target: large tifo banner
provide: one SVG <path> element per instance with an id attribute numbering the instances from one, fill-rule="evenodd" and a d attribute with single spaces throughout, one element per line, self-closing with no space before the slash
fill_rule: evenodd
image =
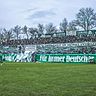
<path id="1" fill-rule="evenodd" d="M 58 62 L 71 63 L 83 63 L 96 62 L 96 54 L 37 54 L 36 57 L 36 61 L 41 62 Z"/>

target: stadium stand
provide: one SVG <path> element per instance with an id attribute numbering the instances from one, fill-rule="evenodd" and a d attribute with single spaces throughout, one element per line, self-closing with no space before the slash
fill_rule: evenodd
<path id="1" fill-rule="evenodd" d="M 57 36 L 53 37 L 45 37 L 37 38 L 31 39 L 33 38 L 27 39 L 11 40 L 10 41 L 2 42 L 3 48 L 0 47 L 0 53 L 7 54 L 17 54 L 17 57 L 15 59 L 16 62 L 25 61 L 23 62 L 35 61 L 34 59 L 34 55 L 37 54 L 95 54 L 96 52 L 96 35 L 86 35 L 88 36 L 84 35 L 83 36 L 79 35 L 69 35 L 67 36 L 63 36 L 59 37 L 61 36 L 55 37 Z M 31 58 L 30 60 L 28 59 Z"/>

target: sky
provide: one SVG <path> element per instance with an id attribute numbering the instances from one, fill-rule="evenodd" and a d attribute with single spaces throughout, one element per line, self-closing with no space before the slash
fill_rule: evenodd
<path id="1" fill-rule="evenodd" d="M 75 19 L 76 18 L 76 14 L 78 13 L 80 8 L 83 8 L 90 7 L 94 9 L 94 12 L 96 12 L 96 0 L 0 0 L 0 28 L 11 28 L 17 25 L 23 26 L 26 25 L 30 27 L 37 25 L 38 23 L 45 24 L 52 23 L 57 26 L 58 26 L 61 21 L 65 18 L 70 22 L 70 21 Z"/>

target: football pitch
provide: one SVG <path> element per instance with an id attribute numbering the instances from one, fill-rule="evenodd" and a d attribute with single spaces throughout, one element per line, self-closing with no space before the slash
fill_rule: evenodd
<path id="1" fill-rule="evenodd" d="M 53 63 L 45 63 L 47 64 L 41 63 L 4 63 L 0 63 L 0 96 L 96 96 L 96 64 L 71 64 Z"/>

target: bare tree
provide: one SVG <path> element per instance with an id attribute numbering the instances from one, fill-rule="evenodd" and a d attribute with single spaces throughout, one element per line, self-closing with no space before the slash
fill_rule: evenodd
<path id="1" fill-rule="evenodd" d="M 77 30 L 75 21 L 71 21 L 70 23 L 69 21 L 68 27 L 68 31 L 76 31 Z"/>
<path id="2" fill-rule="evenodd" d="M 28 30 L 30 34 L 32 39 L 36 38 L 37 36 L 38 29 L 36 28 L 29 28 L 29 30 Z"/>
<path id="3" fill-rule="evenodd" d="M 2 29 L 0 29 L 0 45 L 1 47 L 3 40 L 4 42 L 4 35 L 2 31 L 4 30 Z"/>
<path id="4" fill-rule="evenodd" d="M 47 24 L 45 28 L 48 35 L 49 34 L 50 34 L 52 38 L 52 36 L 57 32 L 56 25 L 55 27 L 52 23 L 48 23 L 50 24 Z"/>
<path id="5" fill-rule="evenodd" d="M 8 30 L 6 30 L 5 28 L 3 29 L 4 31 L 3 35 L 4 33 L 4 38 L 7 42 L 8 41 L 14 38 L 12 29 Z"/>
<path id="6" fill-rule="evenodd" d="M 68 22 L 66 18 L 65 17 L 61 23 L 60 24 L 60 28 L 59 26 L 60 31 L 65 33 L 65 37 L 66 35 L 66 34 L 68 26 Z"/>
<path id="7" fill-rule="evenodd" d="M 43 24 L 38 24 L 38 37 L 40 38 L 44 33 L 44 28 Z"/>
<path id="8" fill-rule="evenodd" d="M 28 40 L 29 38 L 28 31 L 28 27 L 25 25 L 22 29 L 23 33 L 26 34 Z"/>
<path id="9" fill-rule="evenodd" d="M 13 32 L 15 33 L 17 41 L 19 39 L 19 35 L 21 31 L 21 27 L 17 25 L 17 26 L 14 27 Z"/>
<path id="10" fill-rule="evenodd" d="M 94 13 L 94 9 L 90 8 L 82 8 L 78 11 L 80 12 L 76 15 L 76 22 L 78 26 L 84 29 L 84 31 L 89 32 L 87 31 L 93 28 L 96 27 L 96 13 Z"/>

